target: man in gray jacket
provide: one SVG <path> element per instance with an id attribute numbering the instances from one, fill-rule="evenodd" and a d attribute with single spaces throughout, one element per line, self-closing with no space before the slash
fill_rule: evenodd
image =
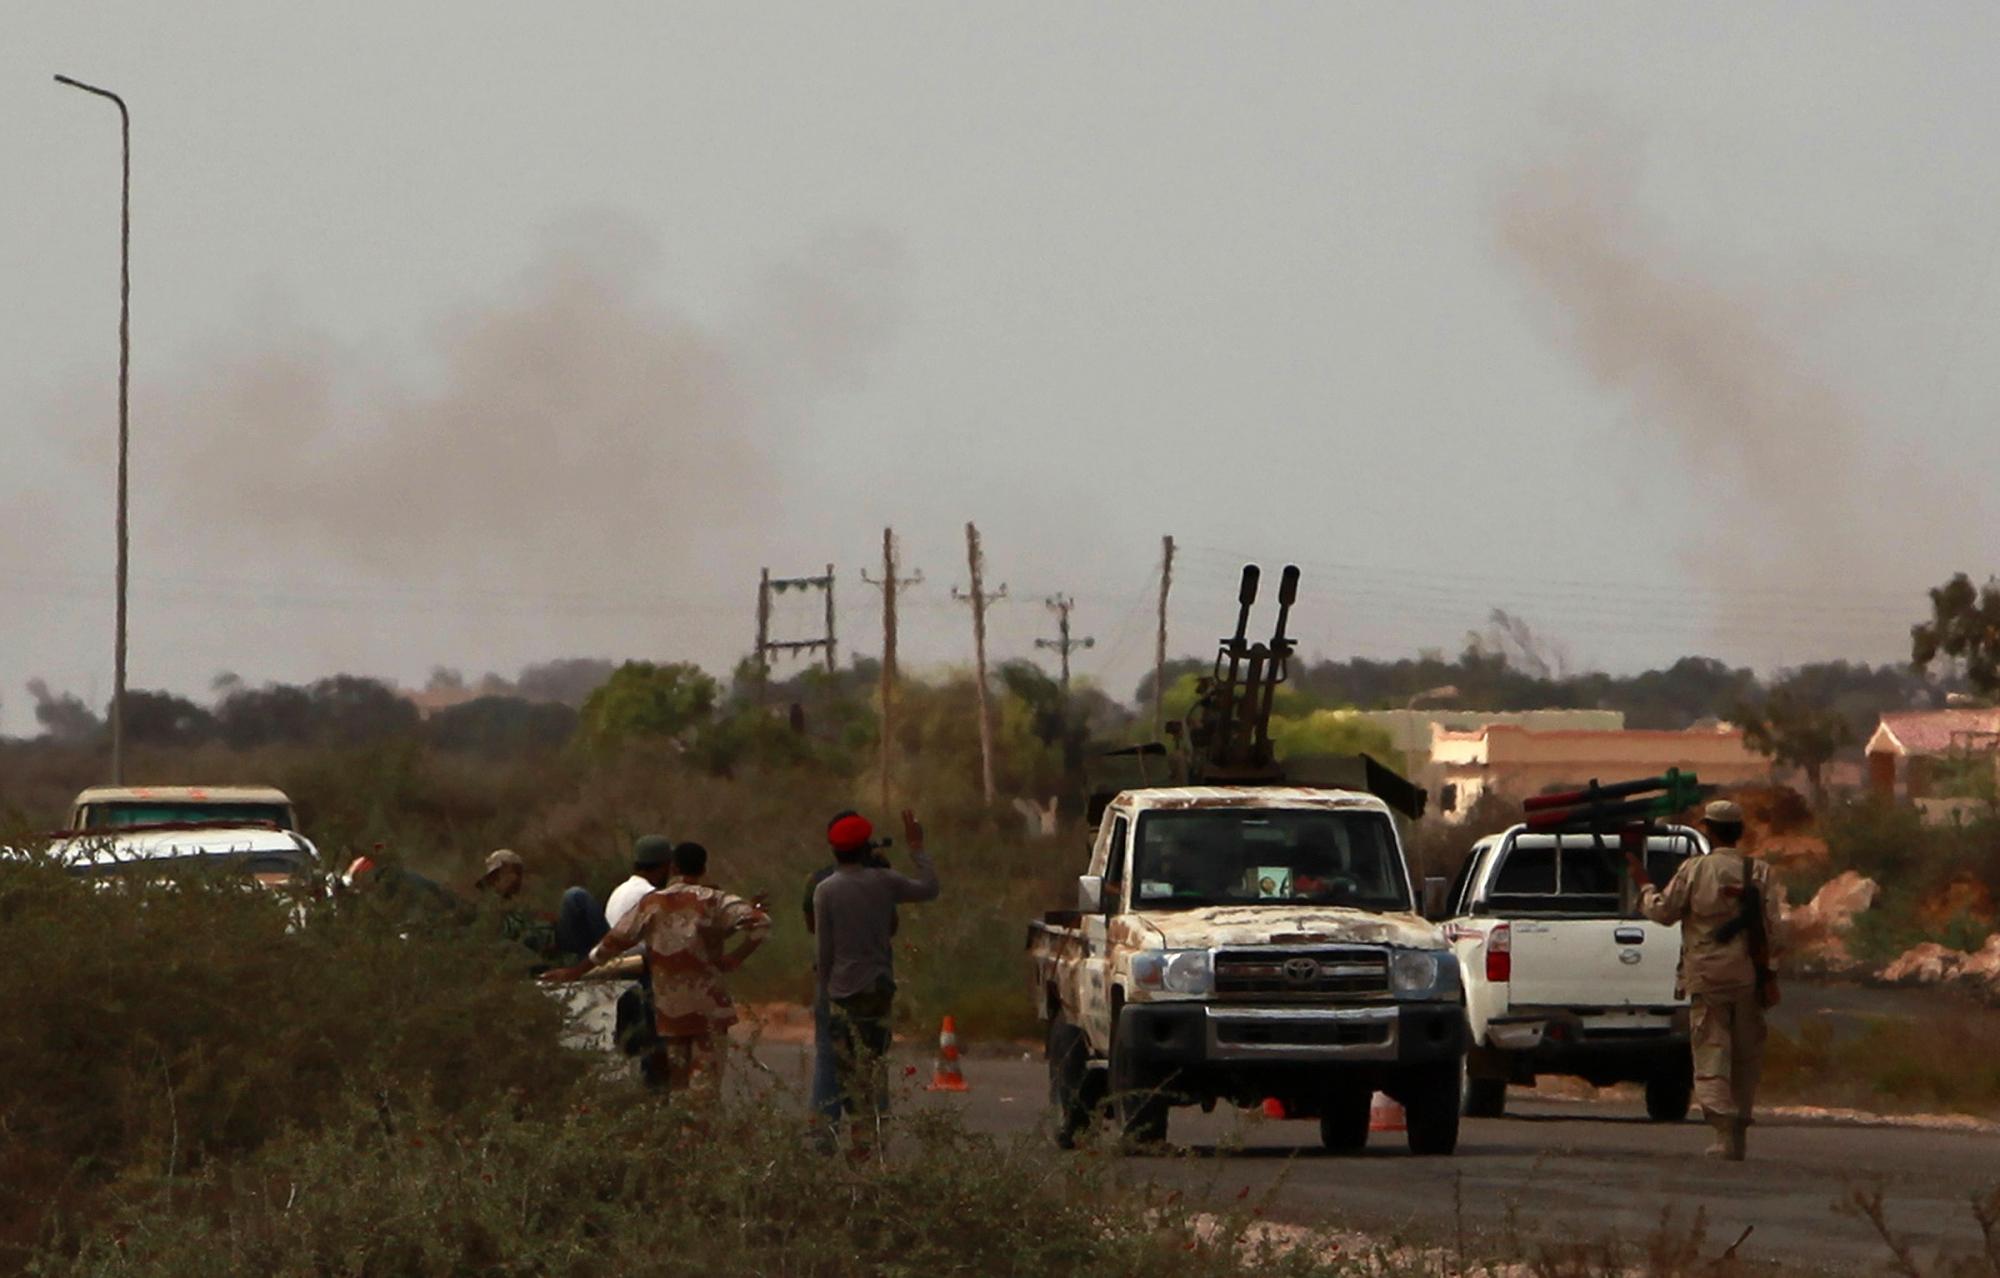
<path id="1" fill-rule="evenodd" d="M 850 1122 L 852 1158 L 867 1158 L 872 1150 L 887 1084 L 885 1059 L 890 1045 L 894 993 L 893 948 L 897 904 L 934 900 L 941 890 L 934 865 L 924 846 L 924 831 L 911 810 L 901 814 L 915 874 L 911 876 L 866 864 L 874 846 L 872 825 L 858 814 L 837 819 L 827 832 L 838 868 L 813 890 L 819 996 L 827 1002 L 840 1097 Z"/>

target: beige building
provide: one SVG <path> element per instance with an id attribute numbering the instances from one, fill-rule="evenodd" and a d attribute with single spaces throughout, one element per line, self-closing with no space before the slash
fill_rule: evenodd
<path id="1" fill-rule="evenodd" d="M 1538 730 L 1510 724 L 1494 724 L 1461 731 L 1439 725 L 1433 732 L 1428 773 L 1436 800 L 1434 810 L 1447 821 L 1461 821 L 1483 794 L 1497 794 L 1512 802 L 1552 789 L 1583 785 L 1595 779 L 1605 784 L 1661 774 L 1671 768 L 1694 773 L 1702 783 L 1733 785 L 1769 780 L 1772 763 L 1746 746 L 1741 729 L 1727 724 L 1683 730 Z"/>
<path id="2" fill-rule="evenodd" d="M 1942 776 L 1956 765 L 1962 773 L 1974 757 L 1993 759 L 2000 769 L 2000 708 L 1951 708 L 1885 713 L 1866 746 L 1869 788 L 1884 798 L 1900 796 L 1919 801 L 1932 798 Z"/>

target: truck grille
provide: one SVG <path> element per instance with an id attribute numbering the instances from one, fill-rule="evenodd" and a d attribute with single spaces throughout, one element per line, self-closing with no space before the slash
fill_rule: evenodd
<path id="1" fill-rule="evenodd" d="M 1377 1046 L 1388 1043 L 1391 1030 L 1390 1023 L 1379 1021 L 1241 1021 L 1219 1020 L 1214 1030 L 1216 1043 L 1227 1046 Z"/>
<path id="2" fill-rule="evenodd" d="M 1351 947 L 1337 949 L 1221 951 L 1216 954 L 1214 972 L 1215 990 L 1218 995 L 1383 995 L 1389 991 L 1387 951 L 1379 948 Z"/>

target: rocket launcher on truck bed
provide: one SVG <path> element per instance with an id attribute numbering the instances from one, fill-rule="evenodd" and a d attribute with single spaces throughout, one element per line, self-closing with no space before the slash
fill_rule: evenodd
<path id="1" fill-rule="evenodd" d="M 1525 828 L 1539 833 L 1562 832 L 1610 834 L 1645 825 L 1680 812 L 1694 805 L 1717 787 L 1701 785 L 1695 773 L 1672 769 L 1658 776 L 1600 786 L 1594 778 L 1584 789 L 1530 797 L 1523 802 Z"/>

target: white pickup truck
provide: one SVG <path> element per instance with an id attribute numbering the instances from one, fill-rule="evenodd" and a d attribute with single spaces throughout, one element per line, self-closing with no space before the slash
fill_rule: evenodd
<path id="1" fill-rule="evenodd" d="M 1643 1082 L 1648 1115 L 1657 1122 L 1681 1121 L 1689 1109 L 1692 1090 L 1688 1001 L 1679 991 L 1680 931 L 1642 918 L 1615 833 L 1601 843 L 1590 834 L 1533 833 L 1519 826 L 1477 842 L 1450 892 L 1446 931 L 1464 977 L 1470 1036 L 1463 1107 L 1467 1116 L 1496 1117 L 1504 1112 L 1508 1083 L 1530 1085 L 1543 1074 L 1581 1077 L 1595 1086 Z M 1653 882 L 1668 883 L 1682 859 L 1709 851 L 1701 835 L 1686 827 L 1664 826 L 1650 836 L 1645 859 Z"/>

